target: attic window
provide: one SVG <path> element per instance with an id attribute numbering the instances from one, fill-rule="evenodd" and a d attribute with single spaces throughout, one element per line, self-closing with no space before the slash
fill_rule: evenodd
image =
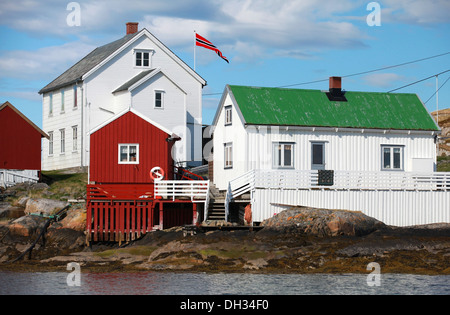
<path id="1" fill-rule="evenodd" d="M 152 52 L 151 50 L 136 50 L 135 53 L 135 65 L 136 67 L 145 68 L 149 68 L 151 64 L 151 60 L 150 60 Z"/>

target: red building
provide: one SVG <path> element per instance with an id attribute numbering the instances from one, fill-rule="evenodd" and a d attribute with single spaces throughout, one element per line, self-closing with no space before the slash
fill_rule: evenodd
<path id="1" fill-rule="evenodd" d="M 87 230 L 88 240 L 125 241 L 131 240 L 155 229 L 168 228 L 174 226 L 194 223 L 197 217 L 196 206 L 192 199 L 173 198 L 169 199 L 155 196 L 155 182 L 150 172 L 157 166 L 160 170 L 159 174 L 164 173 L 164 179 L 171 181 L 174 176 L 174 164 L 171 153 L 173 145 L 179 138 L 131 108 L 91 131 L 90 138 L 90 159 L 89 182 L 87 186 Z"/>
<path id="2" fill-rule="evenodd" d="M 15 170 L 32 170 L 41 171 L 41 138 L 48 138 L 50 137 L 39 128 L 9 102 L 0 105 L 0 169 Z"/>

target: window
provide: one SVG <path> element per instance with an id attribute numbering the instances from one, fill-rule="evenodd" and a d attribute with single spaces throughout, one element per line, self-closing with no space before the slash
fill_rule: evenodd
<path id="1" fill-rule="evenodd" d="M 312 169 L 319 169 L 321 170 L 325 169 L 325 143 L 323 142 L 312 142 L 311 145 L 311 157 Z"/>
<path id="2" fill-rule="evenodd" d="M 65 129 L 60 129 L 60 135 L 61 139 L 60 146 L 60 153 L 63 154 L 65 153 Z"/>
<path id="3" fill-rule="evenodd" d="M 48 155 L 51 156 L 53 155 L 53 132 L 48 132 L 49 138 L 49 148 Z"/>
<path id="4" fill-rule="evenodd" d="M 232 148 L 232 143 L 225 143 L 224 146 L 224 167 L 225 169 L 232 168 L 233 166 L 233 158 L 232 153 L 233 155 Z"/>
<path id="5" fill-rule="evenodd" d="M 49 96 L 49 116 L 53 115 L 53 93 L 50 93 Z"/>
<path id="6" fill-rule="evenodd" d="M 77 130 L 78 128 L 77 126 L 73 126 L 72 128 L 72 132 L 73 136 L 72 135 L 73 142 L 73 146 L 72 151 L 75 152 L 76 152 L 78 148 L 77 144 L 78 137 L 77 132 L 78 134 Z"/>
<path id="7" fill-rule="evenodd" d="M 156 90 L 155 93 L 155 99 L 154 108 L 158 108 L 160 109 L 164 108 L 164 91 L 160 90 Z"/>
<path id="8" fill-rule="evenodd" d="M 225 126 L 233 124 L 232 123 L 232 106 L 226 106 L 225 109 Z"/>
<path id="9" fill-rule="evenodd" d="M 382 146 L 382 170 L 403 170 L 403 148 L 404 150 L 403 146 Z"/>
<path id="10" fill-rule="evenodd" d="M 293 143 L 283 143 L 279 142 L 281 143 L 274 143 L 273 148 L 273 167 L 276 168 L 293 168 L 294 166 L 294 157 L 293 153 L 294 145 Z"/>
<path id="11" fill-rule="evenodd" d="M 138 67 L 150 67 L 150 52 L 146 51 L 136 51 L 135 56 L 136 56 L 135 61 L 135 66 Z"/>
<path id="12" fill-rule="evenodd" d="M 139 164 L 139 144 L 119 144 L 119 164 Z"/>
<path id="13" fill-rule="evenodd" d="M 77 101 L 77 87 L 78 86 L 74 85 L 73 90 L 73 107 L 76 108 L 77 108 L 78 104 Z"/>
<path id="14" fill-rule="evenodd" d="M 64 113 L 65 109 L 65 94 L 64 90 L 61 90 L 61 113 Z"/>

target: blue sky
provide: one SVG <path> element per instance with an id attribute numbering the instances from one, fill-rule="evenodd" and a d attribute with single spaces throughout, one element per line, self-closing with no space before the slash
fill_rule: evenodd
<path id="1" fill-rule="evenodd" d="M 17 0 L 0 2 L 0 104 L 8 100 L 39 126 L 42 126 L 42 103 L 38 91 L 95 48 L 124 36 L 126 22 L 139 22 L 139 29 L 146 28 L 189 65 L 194 68 L 194 30 L 214 43 L 230 61 L 229 65 L 211 51 L 198 47 L 196 55 L 196 70 L 208 83 L 203 92 L 203 123 L 211 123 L 226 84 L 314 89 L 328 89 L 328 77 L 350 75 L 405 63 L 438 55 L 442 56 L 387 69 L 343 78 L 343 88 L 348 91 L 369 91 L 386 92 L 437 74 L 450 69 L 450 0 L 392 0 L 378 1 L 381 26 L 368 26 L 367 15 L 377 13 L 366 8 L 371 1 L 347 0 L 304 0 L 300 1 L 274 0 L 158 0 L 142 1 L 102 0 L 76 1 L 80 6 L 80 26 L 72 26 L 67 23 L 69 1 L 53 0 L 44 1 L 30 0 Z M 432 78 L 397 91 L 401 93 L 417 93 L 430 112 L 436 110 L 436 79 Z M 450 81 L 443 85 L 450 76 L 450 71 L 438 76 L 439 96 L 439 109 L 450 108 Z M 313 84 L 294 85 L 312 81 L 321 81 Z"/>

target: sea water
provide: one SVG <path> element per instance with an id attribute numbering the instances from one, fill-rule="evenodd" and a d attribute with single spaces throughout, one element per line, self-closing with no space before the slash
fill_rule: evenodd
<path id="1" fill-rule="evenodd" d="M 224 273 L 165 273 L 153 272 L 131 273 L 80 273 L 76 282 L 72 272 L 62 272 L 30 273 L 0 272 L 0 295 L 313 295 L 355 295 L 450 295 L 450 276 L 443 275 L 439 276 L 400 274 L 380 274 L 378 283 L 373 283 L 366 274 L 254 274 L 236 273 L 232 274 Z"/>

